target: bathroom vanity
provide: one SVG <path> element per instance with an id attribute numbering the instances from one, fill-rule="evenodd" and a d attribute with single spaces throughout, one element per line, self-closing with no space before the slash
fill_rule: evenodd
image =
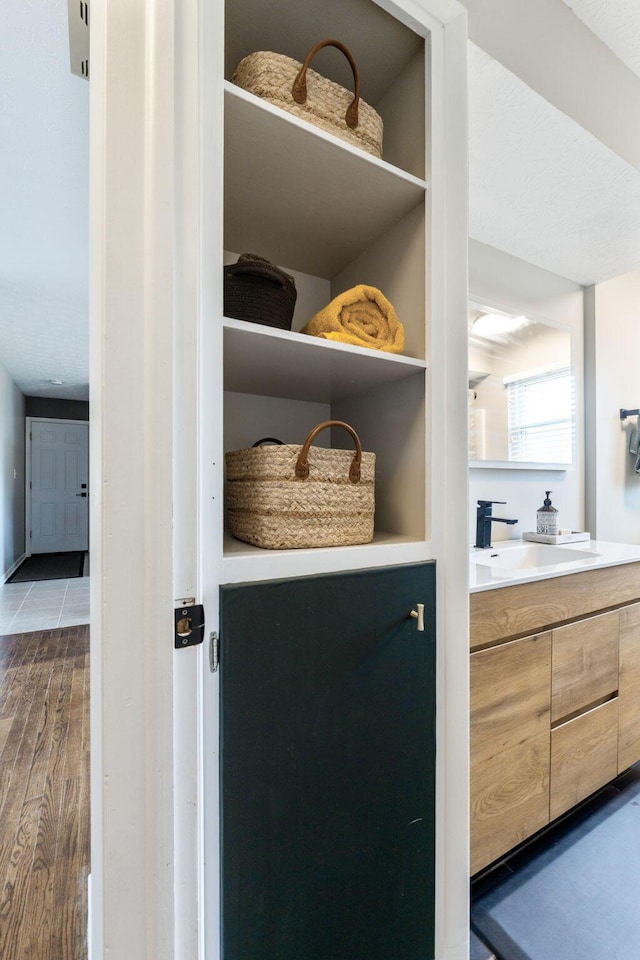
<path id="1" fill-rule="evenodd" d="M 640 760 L 640 547 L 591 541 L 559 548 L 513 541 L 485 551 L 472 551 L 470 564 L 471 736 L 471 873 L 477 873 Z"/>

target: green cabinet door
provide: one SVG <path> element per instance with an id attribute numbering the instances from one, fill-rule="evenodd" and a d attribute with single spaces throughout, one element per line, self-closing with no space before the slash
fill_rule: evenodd
<path id="1" fill-rule="evenodd" d="M 222 859 L 223 960 L 430 960 L 433 956 L 434 890 L 435 672 L 435 564 L 423 563 L 346 573 L 221 587 Z M 419 602 L 425 604 L 424 632 L 410 613 Z"/>

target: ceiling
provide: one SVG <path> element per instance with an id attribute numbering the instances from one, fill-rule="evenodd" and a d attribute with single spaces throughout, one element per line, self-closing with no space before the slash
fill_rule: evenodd
<path id="1" fill-rule="evenodd" d="M 0 361 L 26 395 L 87 399 L 88 395 L 88 83 L 70 73 L 66 0 L 49 0 L 45 3 L 0 0 L 3 28 L 0 34 L 0 351 Z M 475 45 L 469 43 L 470 117 L 470 236 L 565 277 L 588 285 L 640 266 L 640 173 Z M 640 77 L 640 0 L 550 0 L 566 6 Z"/>
<path id="2" fill-rule="evenodd" d="M 477 46 L 469 42 L 470 237 L 584 285 L 599 282 L 624 273 L 640 265 L 640 173 Z"/>
<path id="3" fill-rule="evenodd" d="M 617 57 L 625 63 L 640 78 L 640 3 L 636 0 L 562 0 L 591 31 L 603 41 Z"/>

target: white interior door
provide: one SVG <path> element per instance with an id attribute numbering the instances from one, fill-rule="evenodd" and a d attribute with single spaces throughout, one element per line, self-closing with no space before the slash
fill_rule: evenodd
<path id="1" fill-rule="evenodd" d="M 32 418 L 30 422 L 30 498 L 30 554 L 88 550 L 88 423 L 83 421 L 40 419 Z"/>

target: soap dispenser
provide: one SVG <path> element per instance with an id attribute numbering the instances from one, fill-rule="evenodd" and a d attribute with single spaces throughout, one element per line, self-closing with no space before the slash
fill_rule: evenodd
<path id="1" fill-rule="evenodd" d="M 537 534 L 548 535 L 557 535 L 559 530 L 559 511 L 551 504 L 550 495 L 551 491 L 546 491 L 546 497 L 542 507 L 537 510 Z"/>

